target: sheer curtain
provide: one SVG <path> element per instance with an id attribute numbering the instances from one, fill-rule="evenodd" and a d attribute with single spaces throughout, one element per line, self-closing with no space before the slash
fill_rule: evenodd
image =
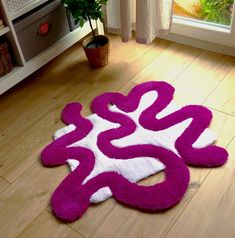
<path id="1" fill-rule="evenodd" d="M 172 18 L 172 10 L 173 0 L 109 0 L 105 10 L 106 12 L 106 28 L 109 33 L 121 34 L 122 40 L 126 42 L 131 39 L 132 35 L 132 30 L 136 30 L 136 41 L 140 43 L 147 44 L 151 42 L 161 33 L 165 34 L 169 32 L 171 26 Z"/>

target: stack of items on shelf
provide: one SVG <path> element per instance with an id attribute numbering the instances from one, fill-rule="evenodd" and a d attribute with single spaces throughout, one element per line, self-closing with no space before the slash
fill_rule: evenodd
<path id="1" fill-rule="evenodd" d="M 4 37 L 0 37 L 0 77 L 1 77 L 8 73 L 12 70 L 13 67 L 12 62 L 8 48 L 8 44 L 6 39 Z M 4 24 L 3 18 L 1 12 L 0 13 L 0 30 L 4 28 L 5 27 Z"/>
<path id="2" fill-rule="evenodd" d="M 11 58 L 9 53 L 8 46 L 8 45 L 5 39 L 3 38 L 4 39 L 0 39 L 0 77 L 1 77 L 5 75 L 11 71 L 13 67 Z"/>
<path id="3" fill-rule="evenodd" d="M 0 29 L 3 29 L 4 27 L 4 23 L 2 19 L 0 17 Z"/>
<path id="4" fill-rule="evenodd" d="M 4 23 L 1 11 L 0 14 L 0 29 L 3 29 L 4 27 Z"/>

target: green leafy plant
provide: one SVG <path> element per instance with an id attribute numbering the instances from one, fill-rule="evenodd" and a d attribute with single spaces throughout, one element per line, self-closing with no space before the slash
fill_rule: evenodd
<path id="1" fill-rule="evenodd" d="M 232 12 L 233 8 L 234 0 L 200 0 L 201 4 L 201 14 L 204 20 L 211 22 L 217 23 L 219 24 L 230 25 L 231 21 Z"/>
<path id="2" fill-rule="evenodd" d="M 91 20 L 97 20 L 99 19 L 102 23 L 103 21 L 103 17 L 102 6 L 107 4 L 108 0 L 61 0 L 64 5 L 68 10 L 70 12 L 74 19 L 74 23 L 80 25 L 80 27 L 84 27 L 83 26 L 86 21 L 90 21 L 89 22 L 92 32 L 94 40 L 95 42 L 95 32 L 91 22 Z"/>

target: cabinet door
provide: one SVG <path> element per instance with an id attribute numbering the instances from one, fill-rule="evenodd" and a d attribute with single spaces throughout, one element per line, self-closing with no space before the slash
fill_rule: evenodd
<path id="1" fill-rule="evenodd" d="M 202 40 L 216 43 L 224 45 L 229 46 L 235 47 L 235 28 L 234 5 L 234 0 L 174 0 L 174 16 L 172 28 L 172 32 L 178 34 Z"/>

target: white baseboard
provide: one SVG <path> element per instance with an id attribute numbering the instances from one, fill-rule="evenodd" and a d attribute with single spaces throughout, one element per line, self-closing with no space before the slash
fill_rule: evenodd
<path id="1" fill-rule="evenodd" d="M 171 33 L 168 35 L 161 35 L 160 38 L 166 39 L 174 42 L 199 48 L 211 51 L 228 55 L 235 57 L 235 48 L 230 47 L 209 42 L 200 40 L 198 39 L 188 37 Z"/>

